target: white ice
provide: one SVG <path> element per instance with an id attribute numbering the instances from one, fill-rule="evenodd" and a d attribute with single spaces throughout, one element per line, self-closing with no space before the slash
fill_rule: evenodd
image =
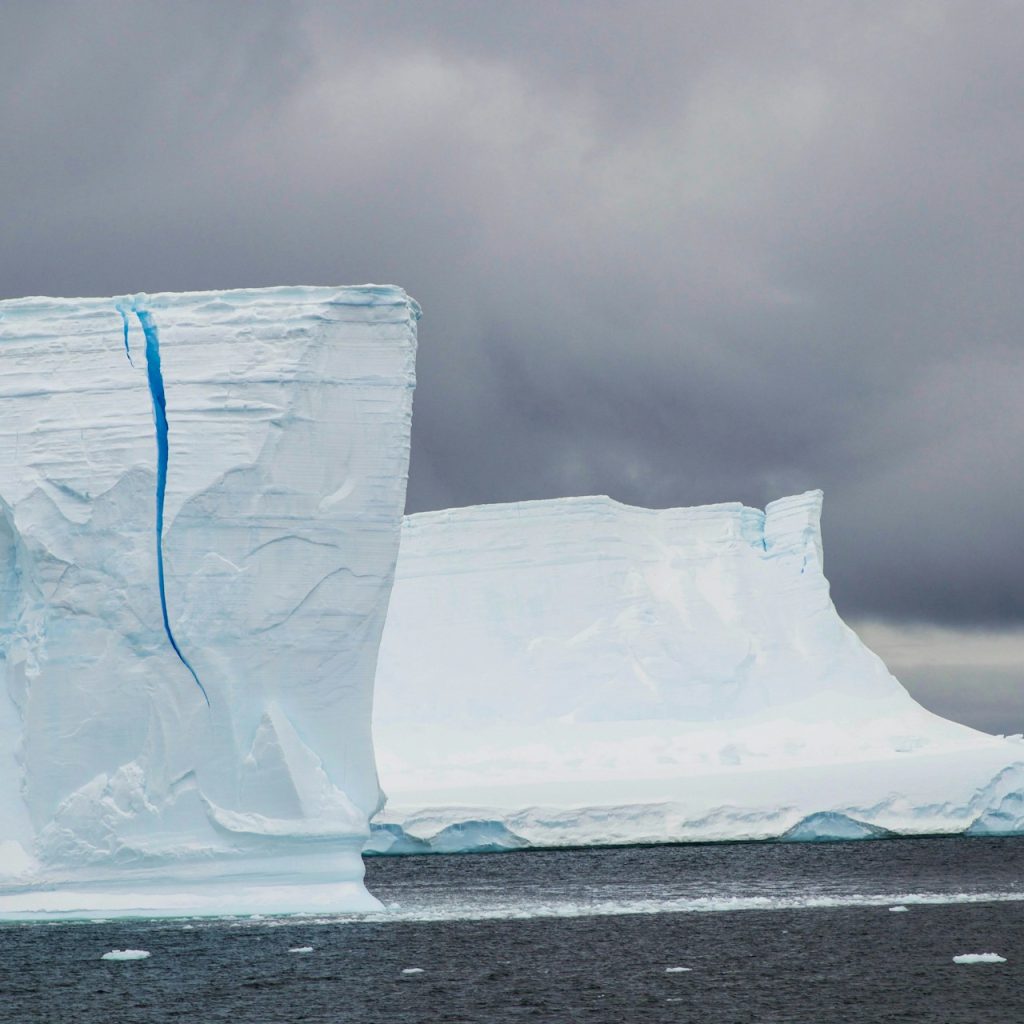
<path id="1" fill-rule="evenodd" d="M 689 972 L 693 970 L 687 967 L 679 966 L 669 967 L 665 969 L 665 973 L 680 973 Z"/>
<path id="2" fill-rule="evenodd" d="M 423 513 L 406 517 L 375 689 L 375 741 L 387 808 L 376 820 L 370 850 L 393 853 L 547 845 L 781 838 L 812 841 L 933 833 L 997 834 L 1024 831 L 1024 744 L 948 722 L 922 708 L 841 620 L 830 599 L 820 532 L 821 491 L 775 500 L 763 511 L 736 503 L 661 510 L 628 507 L 604 497 L 568 498 Z"/>
<path id="3" fill-rule="evenodd" d="M 290 948 L 287 952 L 294 954 L 305 954 L 313 952 L 313 946 L 303 946 L 301 947 Z"/>
<path id="4" fill-rule="evenodd" d="M 124 961 L 139 960 L 148 958 L 152 955 L 149 951 L 132 949 L 115 949 L 102 955 L 101 959 L 111 961 Z"/>
<path id="5" fill-rule="evenodd" d="M 903 913 L 908 912 L 909 908 L 903 905 L 896 905 L 888 908 L 890 912 L 897 913 Z"/>
<path id="6" fill-rule="evenodd" d="M 416 975 L 424 973 L 424 969 L 416 967 L 410 968 L 405 968 L 400 972 L 404 975 Z"/>
<path id="7" fill-rule="evenodd" d="M 27 299 L 0 302 L 0 889 L 0 916 L 127 914 L 168 915 L 373 909 L 359 856 L 369 817 L 381 804 L 370 731 L 373 675 L 394 570 L 405 492 L 418 309 L 400 288 L 368 286 L 355 288 L 284 288 L 94 299 Z M 164 479 L 162 532 L 157 528 Z"/>
<path id="8" fill-rule="evenodd" d="M 953 962 L 957 964 L 1001 963 L 1005 963 L 1006 959 L 998 954 L 990 952 L 986 953 L 970 954 L 963 954 L 953 957 Z"/>

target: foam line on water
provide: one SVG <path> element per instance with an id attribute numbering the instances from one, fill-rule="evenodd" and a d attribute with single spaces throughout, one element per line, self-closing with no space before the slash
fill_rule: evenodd
<path id="1" fill-rule="evenodd" d="M 894 903 L 910 906 L 944 905 L 989 902 L 1024 902 L 1024 892 L 978 893 L 856 894 L 834 896 L 780 897 L 761 896 L 662 898 L 643 900 L 578 902 L 572 901 L 530 904 L 522 906 L 412 908 L 386 911 L 385 919 L 399 921 L 485 920 L 634 915 L 669 913 L 708 913 L 759 910 L 763 911 L 868 907 L 887 908 Z"/>
<path id="2" fill-rule="evenodd" d="M 390 907 L 382 912 L 358 914 L 319 915 L 305 913 L 268 915 L 221 915 L 191 918 L 187 928 L 221 927 L 246 928 L 294 927 L 297 922 L 308 925 L 415 923 L 440 923 L 452 921 L 487 921 L 601 917 L 679 913 L 720 913 L 754 911 L 822 910 L 852 908 L 875 908 L 886 912 L 893 903 L 909 906 L 947 906 L 990 903 L 1024 903 L 1024 890 L 966 893 L 890 893 L 767 897 L 763 896 L 656 898 L 649 899 L 580 901 L 576 900 L 527 901 L 516 905 L 449 903 L 432 906 Z M 91 924 L 90 920 L 74 921 L 46 921 L 50 925 Z M 167 917 L 150 918 L 143 913 L 137 919 L 167 922 Z M 22 926 L 37 927 L 41 922 L 22 921 Z"/>
<path id="3" fill-rule="evenodd" d="M 574 918 L 677 913 L 712 913 L 756 911 L 815 910 L 854 908 L 876 908 L 887 911 L 894 903 L 909 906 L 939 906 L 999 902 L 1024 902 L 1024 891 L 996 891 L 972 893 L 895 893 L 770 897 L 760 896 L 660 898 L 641 900 L 616 900 L 527 902 L 516 905 L 450 903 L 433 906 L 388 908 L 384 913 L 356 915 L 297 915 L 256 920 L 223 919 L 233 921 L 236 927 L 276 927 L 293 925 L 297 916 L 304 923 L 330 925 L 346 922 L 359 923 L 434 923 L 454 921 L 526 920 L 548 918 Z"/>

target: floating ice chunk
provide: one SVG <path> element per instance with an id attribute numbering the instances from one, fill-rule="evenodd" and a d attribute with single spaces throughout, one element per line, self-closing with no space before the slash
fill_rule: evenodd
<path id="1" fill-rule="evenodd" d="M 363 849 L 364 855 L 413 855 L 433 853 L 502 852 L 524 848 L 530 845 L 527 841 L 513 832 L 503 823 L 499 821 L 469 819 L 449 824 L 427 839 L 415 836 L 405 831 L 399 824 L 372 824 L 370 837 Z"/>
<path id="2" fill-rule="evenodd" d="M 449 825 L 441 830 L 429 840 L 430 852 L 441 853 L 455 853 L 470 850 L 477 852 L 501 852 L 523 848 L 529 845 L 527 841 L 514 833 L 499 821 L 470 820 Z"/>
<path id="3" fill-rule="evenodd" d="M 989 835 L 994 836 L 1019 834 L 1024 828 L 1024 792 L 1011 788 L 998 802 L 987 808 L 971 825 L 967 830 L 967 835 Z"/>
<path id="4" fill-rule="evenodd" d="M 908 912 L 909 908 L 903 905 L 897 905 L 888 908 L 890 912 L 897 913 L 903 913 Z"/>
<path id="5" fill-rule="evenodd" d="M 102 955 L 101 959 L 111 961 L 122 961 L 139 960 L 148 958 L 152 955 L 149 951 L 133 949 L 115 949 Z"/>
<path id="6" fill-rule="evenodd" d="M 998 954 L 990 952 L 988 953 L 964 954 L 953 957 L 953 962 L 957 964 L 998 963 L 1005 963 L 1006 959 Z"/>
<path id="7" fill-rule="evenodd" d="M 424 973 L 424 969 L 416 967 L 410 968 L 405 968 L 400 972 L 404 975 L 416 975 Z"/>
<path id="8" fill-rule="evenodd" d="M 681 966 L 673 966 L 665 969 L 665 973 L 669 974 L 689 972 L 693 970 L 687 967 Z"/>
<path id="9" fill-rule="evenodd" d="M 309 946 L 304 946 L 300 947 L 290 948 L 288 952 L 295 954 L 304 954 L 313 952 L 313 947 Z"/>
<path id="10" fill-rule="evenodd" d="M 392 855 L 428 853 L 432 850 L 428 841 L 408 834 L 401 826 L 394 824 L 378 825 L 374 823 L 371 827 L 370 836 L 363 850 L 364 855 L 388 854 Z"/>
<path id="11" fill-rule="evenodd" d="M 821 842 L 881 838 L 891 834 L 886 830 L 837 812 L 819 812 L 807 816 L 783 834 L 782 839 L 793 842 Z"/>

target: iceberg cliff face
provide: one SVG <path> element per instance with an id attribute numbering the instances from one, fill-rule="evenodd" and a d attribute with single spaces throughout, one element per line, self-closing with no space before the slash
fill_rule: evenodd
<path id="1" fill-rule="evenodd" d="M 373 675 L 393 576 L 407 473 L 417 307 L 399 288 L 286 288 L 80 300 L 30 299 L 0 302 L 0 877 L 0 914 L 36 911 L 173 912 L 354 907 L 373 904 L 364 891 L 358 851 L 380 799 L 370 732 Z"/>
<path id="2" fill-rule="evenodd" d="M 377 678 L 374 721 L 379 766 L 389 802 L 370 847 L 382 853 L 416 847 L 459 822 L 490 823 L 493 833 L 535 844 L 656 841 L 823 836 L 829 821 L 849 822 L 837 834 L 951 831 L 1005 825 L 1016 805 L 1006 798 L 1024 782 L 1024 746 L 940 719 L 919 706 L 837 615 L 823 573 L 819 491 L 773 501 L 764 512 L 737 504 L 658 510 L 627 507 L 606 498 L 578 498 L 458 509 L 407 517 Z"/>

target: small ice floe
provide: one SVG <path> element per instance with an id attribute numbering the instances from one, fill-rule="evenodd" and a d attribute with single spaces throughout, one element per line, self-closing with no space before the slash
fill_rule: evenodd
<path id="1" fill-rule="evenodd" d="M 298 954 L 304 954 L 313 952 L 313 947 L 309 946 L 303 946 L 301 947 L 290 948 L 288 951 L 289 953 Z"/>
<path id="2" fill-rule="evenodd" d="M 149 958 L 151 955 L 149 951 L 133 949 L 115 949 L 102 955 L 101 959 L 112 961 L 120 961 L 139 960 Z"/>
<path id="3" fill-rule="evenodd" d="M 958 955 L 953 957 L 953 962 L 957 964 L 998 963 L 1005 963 L 1006 959 L 998 954 L 991 952 L 986 953 L 974 953 Z"/>
<path id="4" fill-rule="evenodd" d="M 671 974 L 676 973 L 690 972 L 692 969 L 687 967 L 681 966 L 673 966 L 665 969 L 665 973 Z"/>
<path id="5" fill-rule="evenodd" d="M 401 970 L 402 975 L 416 975 L 424 973 L 424 969 L 416 967 L 409 968 L 405 968 Z"/>
<path id="6" fill-rule="evenodd" d="M 889 911 L 895 913 L 903 913 L 908 912 L 908 907 L 904 905 L 896 905 L 888 908 Z"/>

